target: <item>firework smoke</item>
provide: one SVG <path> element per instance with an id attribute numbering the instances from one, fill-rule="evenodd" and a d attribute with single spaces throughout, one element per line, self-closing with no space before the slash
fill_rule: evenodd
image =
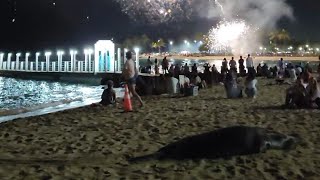
<path id="1" fill-rule="evenodd" d="M 209 47 L 212 51 L 231 50 L 232 53 L 236 54 L 240 54 L 252 52 L 260 46 L 262 38 L 261 34 L 268 32 L 275 28 L 278 21 L 283 17 L 287 17 L 293 19 L 293 15 L 292 10 L 289 5 L 285 4 L 286 0 L 267 0 L 269 1 L 261 0 L 215 0 L 214 6 L 211 1 L 206 2 L 210 4 L 201 4 L 201 15 L 208 18 L 221 18 L 222 20 L 218 23 L 217 27 L 214 27 L 210 30 L 208 35 L 209 39 Z"/>
<path id="2" fill-rule="evenodd" d="M 137 20 L 146 22 L 152 24 L 156 24 L 169 22 L 183 20 L 190 17 L 193 12 L 192 8 L 192 2 L 196 0 L 113 0 L 120 4 L 122 11 L 129 15 L 133 20 Z"/>

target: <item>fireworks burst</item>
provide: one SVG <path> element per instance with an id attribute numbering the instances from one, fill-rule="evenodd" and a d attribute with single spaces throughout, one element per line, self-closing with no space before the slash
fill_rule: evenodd
<path id="1" fill-rule="evenodd" d="M 120 4 L 122 11 L 129 15 L 132 19 L 137 20 L 145 20 L 149 23 L 155 24 L 160 23 L 172 21 L 176 21 L 190 17 L 192 13 L 191 4 L 192 0 L 113 0 Z"/>
<path id="2" fill-rule="evenodd" d="M 241 51 L 241 42 L 245 41 L 246 39 L 254 30 L 242 20 L 226 21 L 224 20 L 220 22 L 219 23 L 216 28 L 212 28 L 209 32 L 208 37 L 208 43 L 209 49 L 216 52 L 227 51 L 230 49 L 234 51 Z"/>

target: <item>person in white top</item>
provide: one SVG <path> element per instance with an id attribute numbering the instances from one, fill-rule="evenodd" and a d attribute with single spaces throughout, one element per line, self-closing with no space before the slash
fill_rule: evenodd
<path id="1" fill-rule="evenodd" d="M 169 94 L 174 94 L 178 93 L 179 87 L 179 80 L 177 78 L 173 77 L 173 74 L 171 74 L 167 75 L 168 79 L 167 77 L 168 86 L 167 88 L 168 88 L 167 90 Z"/>
<path id="2" fill-rule="evenodd" d="M 249 72 L 245 82 L 245 92 L 248 98 L 255 98 L 257 94 L 257 90 L 256 85 L 258 81 L 257 80 L 255 77 L 255 75 L 254 71 L 250 71 L 252 72 Z"/>
<path id="3" fill-rule="evenodd" d="M 136 80 L 138 76 L 138 71 L 133 60 L 132 59 L 132 54 L 129 50 L 126 54 L 127 61 L 125 62 L 123 72 L 122 70 L 122 74 L 128 86 L 129 92 L 136 98 L 137 98 L 140 103 L 141 108 L 143 106 L 143 102 L 141 98 L 138 94 L 135 89 L 136 85 Z"/>
<path id="4" fill-rule="evenodd" d="M 249 53 L 248 56 L 246 60 L 246 66 L 248 70 L 248 74 L 249 72 L 254 70 L 254 66 L 252 57 L 251 57 Z"/>

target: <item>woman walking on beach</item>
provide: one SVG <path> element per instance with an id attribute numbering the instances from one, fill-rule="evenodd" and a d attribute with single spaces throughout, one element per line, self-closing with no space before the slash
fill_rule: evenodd
<path id="1" fill-rule="evenodd" d="M 136 81 L 138 76 L 138 72 L 134 62 L 132 59 L 132 54 L 129 50 L 126 54 L 126 58 L 127 60 L 124 65 L 124 68 L 122 72 L 125 79 L 127 83 L 129 91 L 133 96 L 133 97 L 137 98 L 139 102 L 141 107 L 143 106 L 143 102 L 141 98 L 138 94 L 135 89 L 136 85 Z"/>

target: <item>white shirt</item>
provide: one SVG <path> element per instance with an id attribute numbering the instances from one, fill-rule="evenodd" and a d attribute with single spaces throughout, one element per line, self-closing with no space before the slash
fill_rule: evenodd
<path id="1" fill-rule="evenodd" d="M 124 65 L 124 72 L 123 72 L 126 79 L 129 79 L 135 76 L 136 72 L 135 64 L 133 60 L 127 60 Z"/>
<path id="2" fill-rule="evenodd" d="M 248 83 L 246 87 L 246 88 L 251 89 L 256 89 L 257 80 L 255 79 L 254 79 Z"/>
<path id="3" fill-rule="evenodd" d="M 177 88 L 177 87 L 179 84 L 179 80 L 173 77 L 172 76 L 169 80 L 169 90 L 168 88 L 169 94 L 174 94 L 178 93 Z"/>
<path id="4" fill-rule="evenodd" d="M 248 57 L 246 60 L 246 66 L 247 68 L 254 67 L 253 62 L 253 61 L 252 57 Z"/>

